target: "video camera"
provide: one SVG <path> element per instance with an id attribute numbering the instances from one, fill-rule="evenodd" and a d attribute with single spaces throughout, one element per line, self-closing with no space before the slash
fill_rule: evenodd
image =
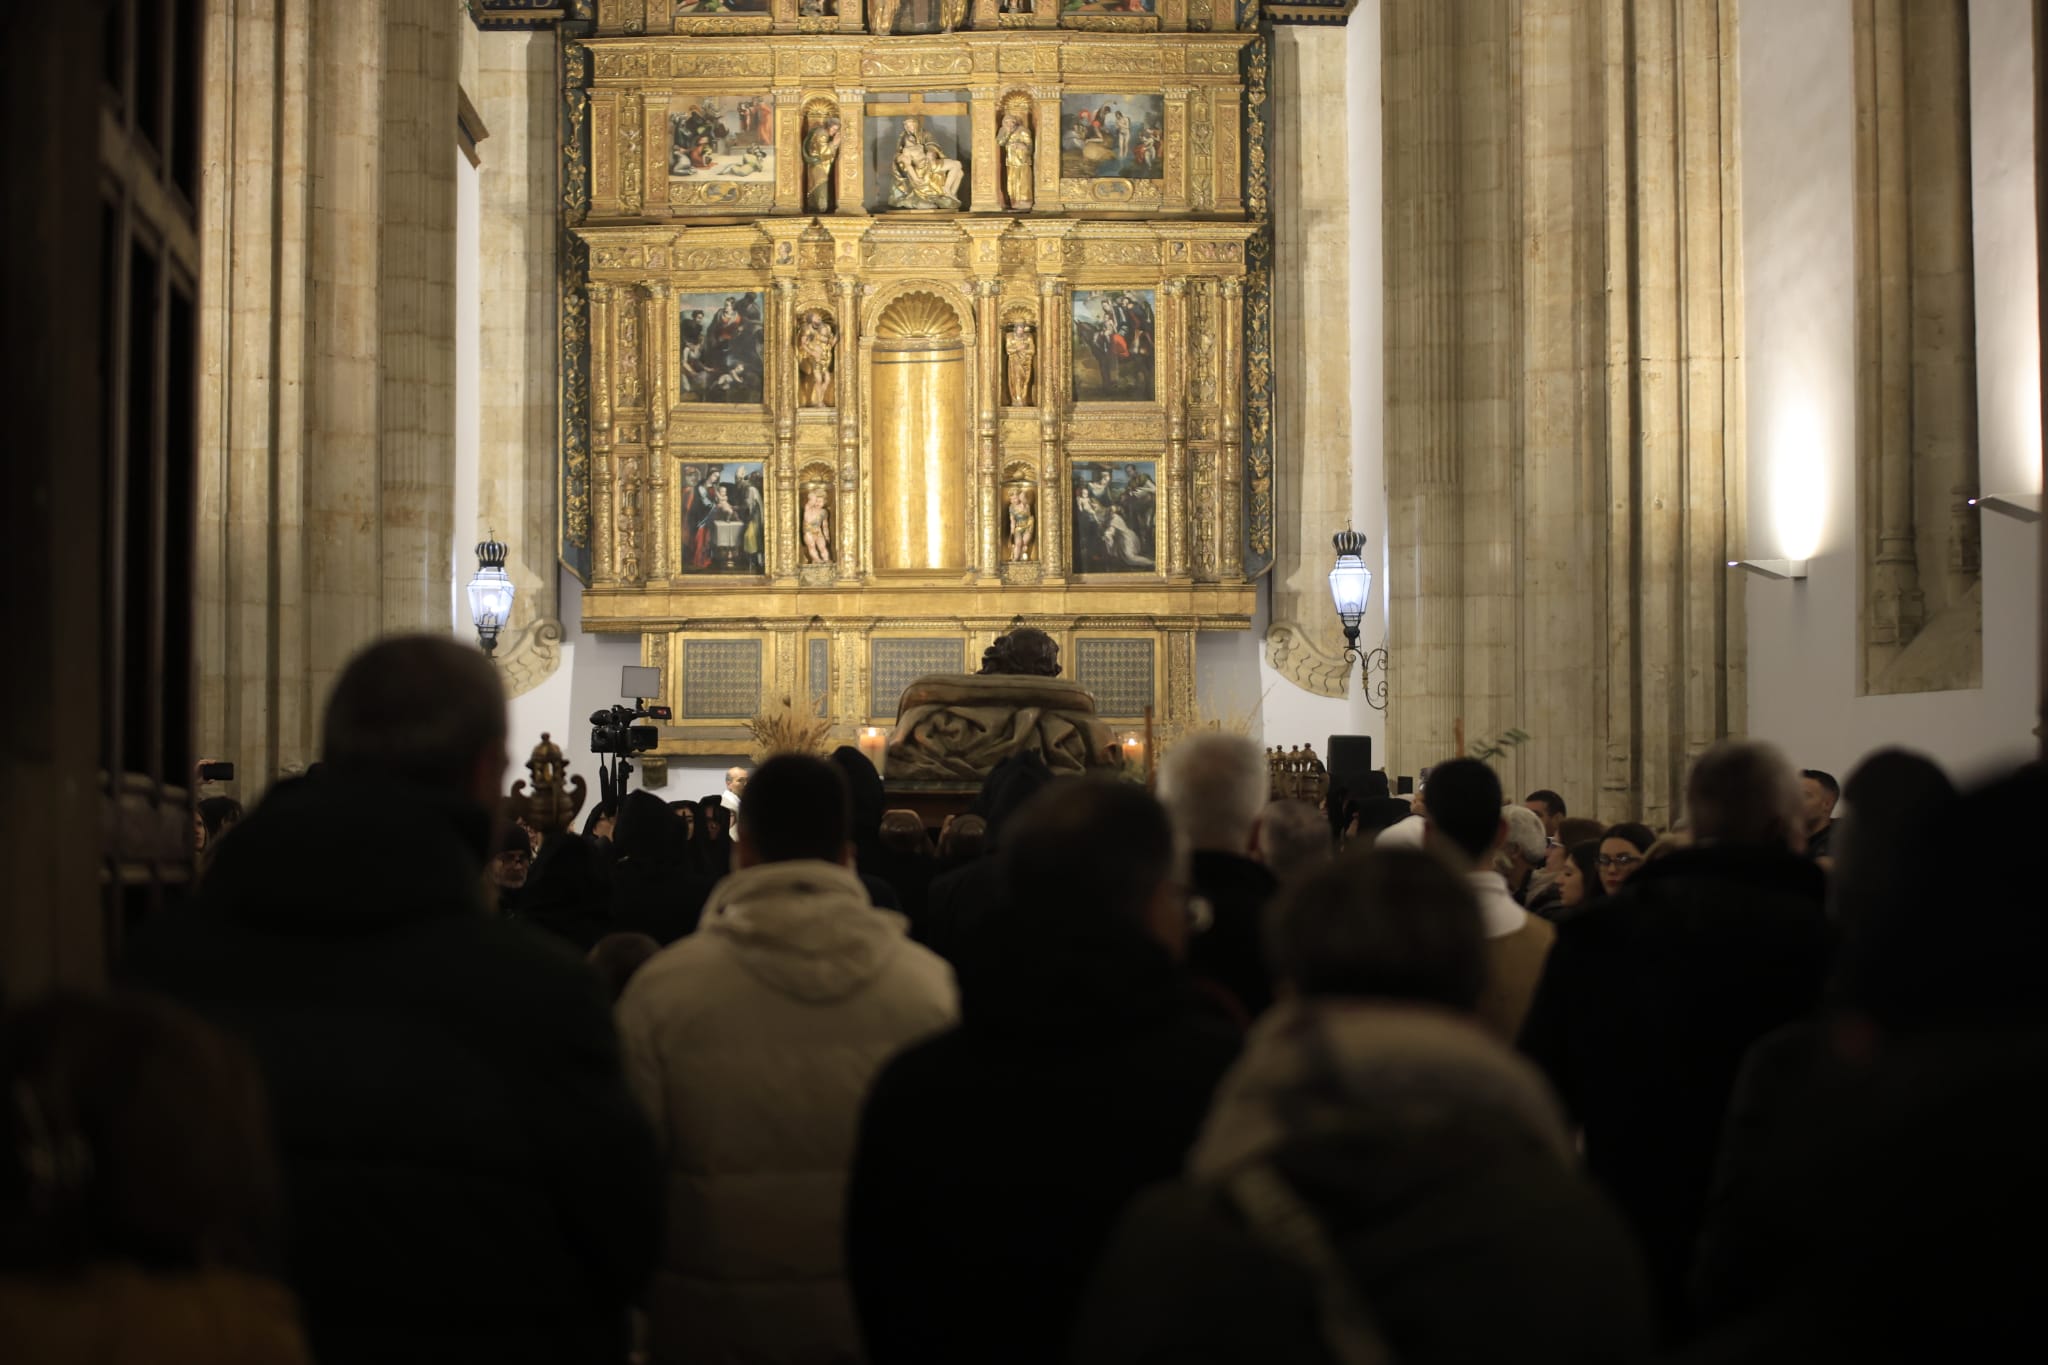
<path id="1" fill-rule="evenodd" d="M 593 754 L 625 755 L 654 749 L 658 742 L 658 728 L 654 725 L 636 725 L 631 722 L 640 719 L 667 721 L 672 717 L 671 709 L 666 706 L 637 706 L 615 705 L 610 708 L 593 713 L 590 720 L 593 727 L 590 748 Z"/>

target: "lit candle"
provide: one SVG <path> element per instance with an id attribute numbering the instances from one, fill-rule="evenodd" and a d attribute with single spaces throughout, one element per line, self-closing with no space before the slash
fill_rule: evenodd
<path id="1" fill-rule="evenodd" d="M 1145 762 L 1146 746 L 1142 737 L 1134 733 L 1125 734 L 1122 742 L 1123 760 L 1127 766 L 1143 771 Z"/>
<path id="2" fill-rule="evenodd" d="M 870 726 L 863 728 L 857 738 L 857 750 L 872 763 L 879 775 L 886 776 L 887 752 L 887 736 L 880 728 Z"/>

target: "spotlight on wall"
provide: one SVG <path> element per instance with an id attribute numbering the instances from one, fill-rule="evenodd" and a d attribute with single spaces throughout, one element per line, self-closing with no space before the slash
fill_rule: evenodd
<path id="1" fill-rule="evenodd" d="M 1808 575 L 1808 559 L 1744 559 L 1726 561 L 1729 568 L 1739 568 L 1764 578 L 1776 580 L 1805 580 Z"/>
<path id="2" fill-rule="evenodd" d="M 1384 710 L 1387 704 L 1387 652 L 1382 648 L 1362 652 L 1358 647 L 1360 624 L 1368 603 L 1372 576 L 1361 557 L 1368 537 L 1348 529 L 1332 536 L 1338 559 L 1328 578 L 1331 594 L 1347 643 L 1343 654 L 1346 660 L 1356 659 L 1360 666 L 1362 687 L 1367 703 L 1375 709 Z M 1374 685 L 1371 675 L 1376 664 L 1380 680 Z"/>
<path id="3" fill-rule="evenodd" d="M 2038 523 L 2041 518 L 2042 495 L 2038 492 L 2025 494 L 1985 495 L 1969 500 L 1971 506 L 2005 515 L 2026 523 Z"/>
<path id="4" fill-rule="evenodd" d="M 516 590 L 505 571 L 508 554 L 508 546 L 496 541 L 494 532 L 475 548 L 480 568 L 467 585 L 468 599 L 480 646 L 489 654 L 493 654 L 499 633 L 509 620 Z"/>

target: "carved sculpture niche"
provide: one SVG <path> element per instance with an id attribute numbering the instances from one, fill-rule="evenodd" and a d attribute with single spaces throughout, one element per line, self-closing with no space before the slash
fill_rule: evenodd
<path id="1" fill-rule="evenodd" d="M 808 408 L 831 408 L 837 406 L 835 369 L 839 336 L 837 325 L 831 314 L 823 309 L 812 308 L 805 311 L 799 321 L 796 339 L 799 405 Z"/>
<path id="2" fill-rule="evenodd" d="M 837 103 L 819 98 L 806 105 L 803 117 L 804 208 L 808 212 L 827 215 L 836 208 L 836 177 L 842 134 L 842 124 Z"/>

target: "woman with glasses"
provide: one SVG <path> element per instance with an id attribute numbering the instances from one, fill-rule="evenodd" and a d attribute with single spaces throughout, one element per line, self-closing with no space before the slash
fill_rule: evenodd
<path id="1" fill-rule="evenodd" d="M 1644 856 L 1657 836 L 1646 826 L 1632 821 L 1608 826 L 1600 839 L 1597 865 L 1601 890 L 1611 896 L 1644 865 Z"/>

